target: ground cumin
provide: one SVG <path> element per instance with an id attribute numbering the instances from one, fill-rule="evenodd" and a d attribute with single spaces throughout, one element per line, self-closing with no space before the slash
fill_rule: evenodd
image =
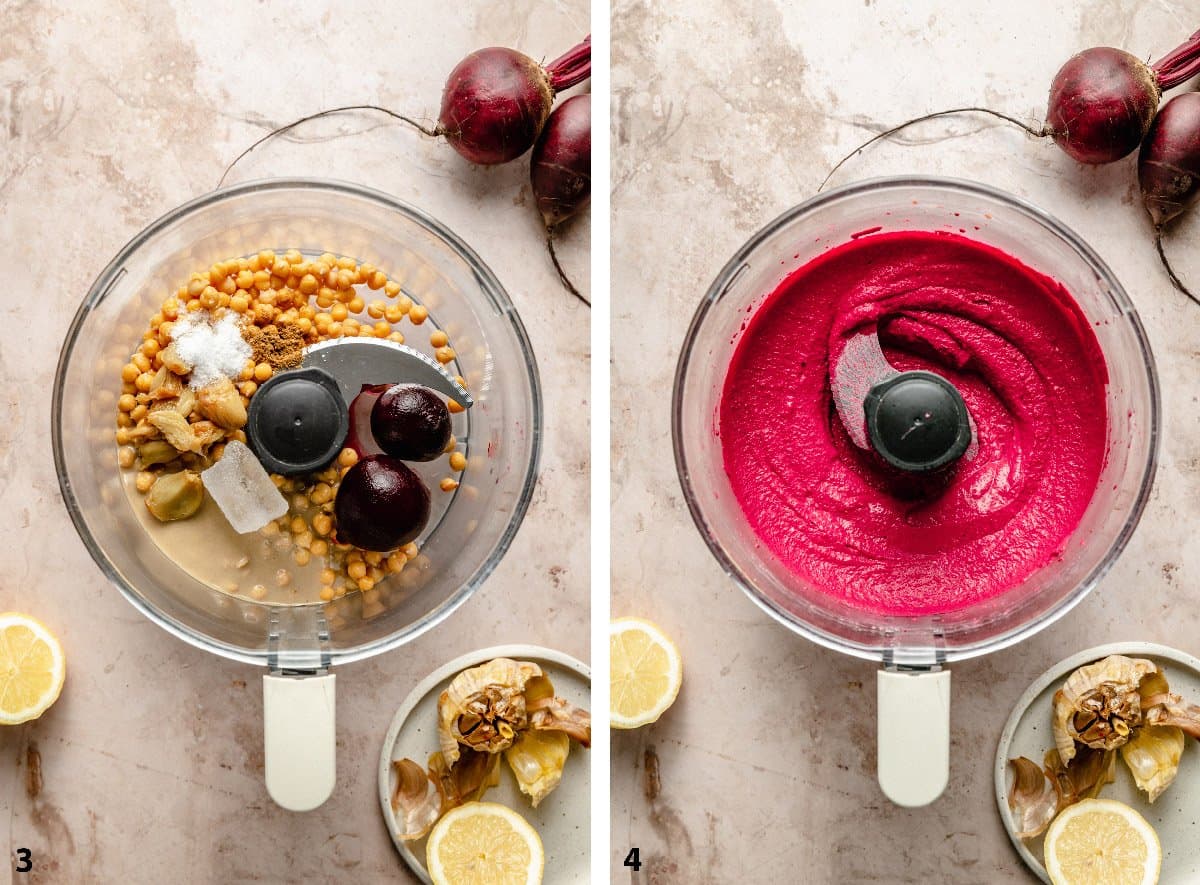
<path id="1" fill-rule="evenodd" d="M 257 363 L 266 362 L 275 369 L 289 369 L 300 365 L 303 358 L 304 336 L 300 329 L 294 326 L 287 325 L 280 327 L 270 325 L 260 329 L 255 326 L 247 326 L 246 331 L 246 338 L 252 349 L 253 360 Z"/>

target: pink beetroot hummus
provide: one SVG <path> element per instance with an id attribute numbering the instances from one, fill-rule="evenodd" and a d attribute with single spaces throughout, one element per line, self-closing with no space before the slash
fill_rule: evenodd
<path id="1" fill-rule="evenodd" d="M 725 469 L 743 513 L 763 542 L 794 573 L 823 592 L 872 612 L 907 615 L 951 612 L 1006 592 L 1058 555 L 1079 522 L 1096 488 L 1106 449 L 1106 366 L 1092 327 L 1063 286 L 998 250 L 958 235 L 928 232 L 892 232 L 860 237 L 830 251 L 790 274 L 757 310 L 738 343 L 726 376 L 718 424 Z M 848 338 L 876 327 L 889 362 L 898 369 L 927 369 L 947 378 L 960 390 L 977 429 L 978 451 L 935 478 L 902 474 L 850 441 L 832 405 L 829 356 L 840 352 Z"/>

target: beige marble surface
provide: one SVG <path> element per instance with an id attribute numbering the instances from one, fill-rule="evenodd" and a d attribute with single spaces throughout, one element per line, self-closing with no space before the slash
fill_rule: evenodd
<path id="1" fill-rule="evenodd" d="M 417 681 L 448 658 L 481 646 L 525 640 L 588 656 L 588 312 L 559 289 L 545 256 L 523 164 L 472 170 L 445 145 L 371 118 L 338 119 L 302 130 L 303 143 L 278 142 L 254 155 L 232 178 L 316 173 L 376 186 L 428 210 L 471 243 L 508 289 L 527 326 L 539 361 L 548 417 L 542 474 L 529 515 L 505 561 L 480 592 L 440 628 L 395 653 L 339 669 L 339 771 L 335 796 L 318 811 L 298 816 L 275 808 L 263 789 L 260 671 L 194 650 L 146 621 L 100 576 L 68 522 L 55 479 L 49 443 L 49 391 L 62 334 L 93 278 L 126 240 L 161 213 L 214 187 L 227 161 L 272 124 L 336 103 L 377 102 L 426 118 L 436 116 L 443 77 L 467 51 L 499 43 L 552 59 L 589 31 L 587 2 L 347 3 L 29 2 L 3 1 L 0 11 L 0 264 L 6 271 L 0 306 L 0 503 L 9 531 L 0 550 L 0 608 L 33 612 L 56 631 L 68 651 L 69 673 L 63 697 L 40 722 L 0 731 L 0 839 L 33 850 L 34 873 L 12 876 L 17 882 L 369 882 L 409 880 L 381 822 L 376 795 L 376 761 L 391 714 Z M 586 221 L 570 233 L 563 260 L 586 283 L 588 230 Z M 37 748 L 43 784 L 37 797 L 28 796 L 26 759 Z"/>
<path id="2" fill-rule="evenodd" d="M 1067 56 L 1092 44 L 1120 45 L 1142 58 L 1162 54 L 1200 26 L 1196 3 L 1119 0 L 1018 0 L 1002 3 L 699 0 L 685 4 L 617 0 L 614 11 L 613 316 L 613 612 L 651 617 L 677 638 L 685 661 L 685 684 L 677 703 L 654 728 L 616 736 L 613 746 L 612 880 L 659 883 L 878 882 L 996 883 L 1029 881 L 1001 828 L 992 794 L 991 761 L 1002 724 L 1027 683 L 1066 654 L 1100 642 L 1143 638 L 1197 651 L 1199 548 L 1192 542 L 1200 519 L 1200 440 L 1196 388 L 1200 364 L 1200 309 L 1173 292 L 1155 259 L 1130 160 L 1100 169 L 1079 169 L 1051 144 L 975 121 L 929 125 L 910 134 L 927 146 L 885 145 L 850 163 L 836 181 L 909 171 L 977 178 L 1040 203 L 1084 235 L 1113 267 L 1138 305 L 1158 360 L 1166 400 L 1161 465 L 1152 501 L 1124 557 L 1096 592 L 1060 623 L 1015 649 L 954 667 L 953 756 L 950 789 L 933 807 L 910 811 L 889 805 L 875 784 L 874 666 L 817 648 L 770 620 L 724 577 L 694 530 L 676 482 L 670 447 L 669 392 L 681 338 L 698 300 L 729 255 L 768 219 L 812 194 L 831 163 L 869 133 L 865 121 L 894 122 L 939 108 L 978 103 L 1033 117 L 1041 115 L 1050 78 Z M 1172 240 L 1181 269 L 1200 281 L 1200 251 L 1185 248 L 1200 232 L 1195 215 Z M 643 798 L 643 754 L 652 747 L 660 760 L 661 794 L 654 804 Z M 640 845 L 645 866 L 637 879 L 619 865 L 629 845 Z"/>

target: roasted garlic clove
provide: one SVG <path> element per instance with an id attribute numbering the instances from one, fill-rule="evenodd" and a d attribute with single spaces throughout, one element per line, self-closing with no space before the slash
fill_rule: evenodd
<path id="1" fill-rule="evenodd" d="M 186 375 L 190 373 L 193 367 L 182 359 L 179 355 L 176 347 L 173 342 L 169 346 L 162 350 L 160 354 L 163 365 L 172 372 L 179 375 Z"/>
<path id="2" fill-rule="evenodd" d="M 433 776 L 410 758 L 392 762 L 396 773 L 397 783 L 391 802 L 399 827 L 397 835 L 404 841 L 417 840 L 427 835 L 442 813 L 443 800 L 438 783 Z"/>
<path id="3" fill-rule="evenodd" d="M 1033 761 L 1024 756 L 1007 761 L 1012 773 L 1012 782 L 1008 794 L 1008 805 L 1013 818 L 1018 837 L 1024 839 L 1034 838 L 1044 832 L 1059 810 L 1060 796 L 1056 781 Z"/>
<path id="4" fill-rule="evenodd" d="M 174 404 L 175 410 L 186 419 L 195 409 L 197 400 L 195 391 L 190 388 L 184 388 L 179 397 Z"/>
<path id="5" fill-rule="evenodd" d="M 225 431 L 210 421 L 197 421 L 190 425 L 192 433 L 195 438 L 195 452 L 200 452 L 219 441 L 225 437 Z"/>
<path id="6" fill-rule="evenodd" d="M 1045 754 L 1044 767 L 1047 775 L 1054 780 L 1059 794 L 1059 810 L 1086 798 L 1096 798 L 1105 785 L 1115 780 L 1116 751 L 1096 749 L 1084 746 L 1079 748 L 1077 754 L 1067 763 L 1063 762 L 1057 750 L 1051 749 Z"/>
<path id="7" fill-rule="evenodd" d="M 1110 750 L 1125 744 L 1134 728 L 1142 724 L 1141 699 L 1138 688 L 1143 678 L 1158 671 L 1157 665 L 1148 660 L 1113 655 L 1095 663 L 1081 667 L 1070 675 L 1053 699 L 1053 728 L 1056 746 L 1063 763 L 1069 763 L 1076 752 L 1076 742 L 1095 749 Z"/>
<path id="8" fill-rule="evenodd" d="M 504 754 L 522 792 L 529 796 L 534 808 L 561 782 L 570 747 L 570 737 L 561 731 L 524 731 Z"/>
<path id="9" fill-rule="evenodd" d="M 488 753 L 499 753 L 511 745 L 518 732 L 526 728 L 528 724 L 524 692 L 526 684 L 531 678 L 542 675 L 536 664 L 500 658 L 459 673 L 439 698 L 439 742 L 447 763 L 452 766 L 458 758 L 460 745 Z"/>
<path id="10" fill-rule="evenodd" d="M 176 411 L 166 409 L 149 413 L 146 420 L 159 430 L 167 441 L 181 452 L 198 452 L 200 447 L 196 437 L 187 419 Z"/>
<path id="11" fill-rule="evenodd" d="M 1151 803 L 1169 786 L 1176 776 L 1185 743 L 1185 736 L 1180 727 L 1145 725 L 1138 729 L 1132 738 L 1120 748 L 1122 758 L 1128 767 L 1139 789 L 1146 792 Z"/>
<path id="12" fill-rule="evenodd" d="M 165 365 L 159 368 L 152 381 L 148 392 L 150 397 L 155 400 L 167 400 L 177 398 L 183 391 L 182 379 L 173 373 Z"/>
<path id="13" fill-rule="evenodd" d="M 222 378 L 200 390 L 197 395 L 197 407 L 202 415 L 221 427 L 231 431 L 243 428 L 247 421 L 247 412 L 241 396 L 230 378 Z"/>
<path id="14" fill-rule="evenodd" d="M 145 502 L 148 509 L 153 516 L 163 522 L 185 519 L 195 514 L 203 502 L 204 491 L 202 481 L 198 473 L 184 470 L 177 473 L 164 474 L 157 479 L 146 495 Z"/>
<path id="15" fill-rule="evenodd" d="M 180 453 L 173 445 L 162 440 L 153 440 L 138 447 L 137 452 L 141 466 L 146 467 L 168 463 L 178 457 Z"/>
<path id="16" fill-rule="evenodd" d="M 1200 740 L 1200 706 L 1185 702 L 1179 695 L 1166 693 L 1151 696 L 1146 699 L 1148 706 L 1145 716 L 1146 723 L 1152 725 L 1179 727 L 1185 734 Z"/>

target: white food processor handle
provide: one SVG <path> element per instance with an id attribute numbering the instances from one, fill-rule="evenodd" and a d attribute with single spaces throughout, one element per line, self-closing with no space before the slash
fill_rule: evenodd
<path id="1" fill-rule="evenodd" d="M 878 708 L 878 744 L 877 777 L 882 790 L 891 801 L 906 808 L 929 805 L 941 795 L 948 783 L 950 734 L 950 672 L 942 669 L 922 670 L 878 670 L 877 688 Z"/>
<path id="2" fill-rule="evenodd" d="M 309 811 L 322 805 L 332 793 L 336 778 L 335 717 L 335 675 L 328 673 L 310 676 L 263 675 L 265 782 L 271 798 L 280 806 L 291 811 Z"/>

